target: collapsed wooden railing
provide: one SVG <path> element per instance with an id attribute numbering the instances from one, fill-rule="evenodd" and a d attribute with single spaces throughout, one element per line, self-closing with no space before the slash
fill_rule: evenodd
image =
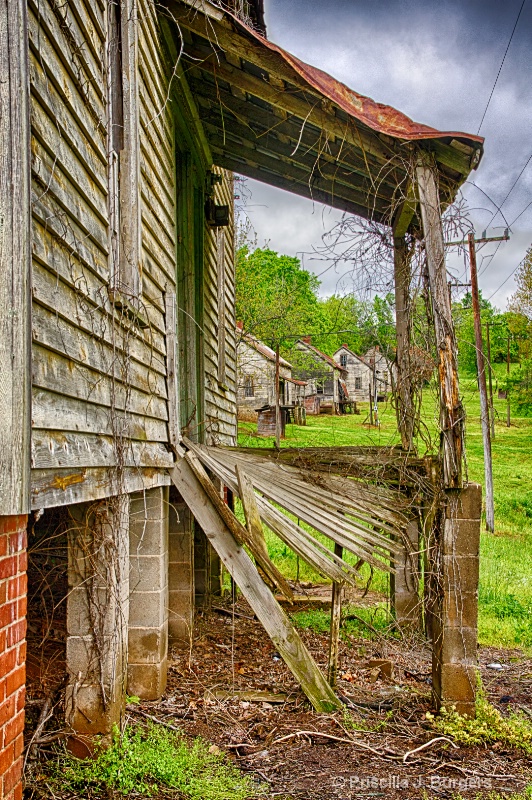
<path id="1" fill-rule="evenodd" d="M 400 461 L 405 465 L 405 454 L 396 449 L 384 455 L 379 447 L 369 454 L 368 448 L 329 448 L 310 448 L 304 451 L 265 451 L 201 446 L 184 439 L 186 448 L 170 473 L 174 484 L 316 710 L 329 711 L 340 706 L 331 686 L 335 679 L 342 590 L 344 584 L 354 584 L 359 570 L 343 558 L 344 552 L 354 554 L 359 561 L 392 573 L 395 561 L 404 548 L 402 541 L 409 519 L 408 497 L 396 488 L 354 480 L 349 476 L 372 463 L 374 471 L 378 461 L 397 478 Z M 263 522 L 276 533 L 298 556 L 324 577 L 333 581 L 332 626 L 328 683 L 317 666 L 288 617 L 276 600 L 272 588 L 277 588 L 288 601 L 292 599 L 291 588 L 269 557 L 263 532 Z M 240 498 L 246 518 L 245 527 L 224 502 L 210 475 L 214 476 Z M 335 544 L 332 551 L 308 529 L 322 533 Z M 301 528 L 287 514 L 292 515 L 306 524 Z"/>

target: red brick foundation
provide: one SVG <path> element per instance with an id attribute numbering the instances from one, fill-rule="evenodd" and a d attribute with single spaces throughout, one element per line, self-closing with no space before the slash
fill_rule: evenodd
<path id="1" fill-rule="evenodd" d="M 27 540 L 27 516 L 0 516 L 0 797 L 4 800 L 22 800 L 22 765 L 25 683 L 26 635 L 26 606 L 27 580 L 26 576 L 27 556 L 26 550 Z"/>

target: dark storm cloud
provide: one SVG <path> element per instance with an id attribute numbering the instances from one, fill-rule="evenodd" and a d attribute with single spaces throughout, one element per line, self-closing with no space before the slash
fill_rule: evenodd
<path id="1" fill-rule="evenodd" d="M 268 37 L 304 60 L 327 71 L 357 91 L 399 109 L 416 120 L 444 130 L 461 130 L 476 134 L 522 0 L 503 3 L 478 0 L 442 2 L 434 0 L 390 0 L 311 2 L 304 0 L 265 0 Z M 480 133 L 486 137 L 484 160 L 471 178 L 494 201 L 495 206 L 474 186 L 465 186 L 465 193 L 472 207 L 477 230 L 512 222 L 532 198 L 532 161 L 501 211 L 492 222 L 492 214 L 505 197 L 532 151 L 532 0 L 527 0 Z M 318 205 L 250 182 L 253 191 L 250 212 L 260 243 L 268 239 L 272 248 L 291 253 L 310 250 L 339 215 Z M 495 292 L 506 276 L 514 269 L 532 240 L 532 206 L 515 224 L 513 240 L 501 247 L 480 278 L 485 295 Z M 503 307 L 514 286 L 511 278 L 494 298 Z M 334 291 L 339 277 L 332 272 L 323 276 L 323 290 Z M 307 256 L 306 266 L 313 268 Z"/>

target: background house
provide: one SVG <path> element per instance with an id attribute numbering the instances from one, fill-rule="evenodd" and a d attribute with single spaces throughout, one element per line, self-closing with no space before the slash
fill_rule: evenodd
<path id="1" fill-rule="evenodd" d="M 257 418 L 256 410 L 265 406 L 275 404 L 275 389 L 276 355 L 275 351 L 259 340 L 251 335 L 240 332 L 240 338 L 237 345 L 237 398 L 238 414 L 240 419 L 253 420 Z M 279 360 L 280 388 L 280 405 L 292 406 L 302 403 L 306 386 L 306 382 L 292 377 L 292 365 L 281 356 Z"/>
<path id="2" fill-rule="evenodd" d="M 307 381 L 307 386 L 305 392 L 305 406 L 309 414 L 319 414 L 322 410 L 329 409 L 333 414 L 341 412 L 341 405 L 349 400 L 346 383 L 347 371 L 331 357 L 321 351 L 312 344 L 309 336 L 296 341 L 295 348 L 301 355 L 298 366 L 293 369 L 299 379 Z"/>
<path id="3" fill-rule="evenodd" d="M 374 394 L 375 385 L 378 399 L 384 399 L 391 390 L 391 366 L 387 360 L 382 357 L 378 358 L 374 350 L 369 351 L 371 359 L 357 355 L 345 343 L 333 354 L 333 358 L 346 372 L 345 380 L 350 397 L 356 401 L 369 402 L 370 398 L 370 392 Z M 375 362 L 375 371 L 372 367 Z"/>

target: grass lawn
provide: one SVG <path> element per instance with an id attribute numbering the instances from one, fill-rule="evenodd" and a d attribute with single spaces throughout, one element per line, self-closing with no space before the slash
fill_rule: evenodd
<path id="1" fill-rule="evenodd" d="M 497 646 L 518 646 L 532 651 L 532 417 L 517 417 L 513 408 L 511 428 L 506 428 L 506 401 L 495 398 L 496 436 L 492 446 L 495 495 L 495 535 L 482 532 L 479 598 L 479 638 L 481 643 Z M 389 445 L 398 441 L 394 411 L 389 405 L 379 404 L 380 428 L 369 428 L 367 424 L 368 405 L 360 404 L 361 415 L 307 417 L 307 427 L 288 426 L 283 446 Z M 471 376 L 461 376 L 461 388 L 467 412 L 467 464 L 469 480 L 484 484 L 483 450 L 476 379 Z M 296 556 L 273 535 L 269 533 L 268 540 L 272 556 L 288 577 L 295 579 L 297 572 L 301 580 L 317 579 L 305 564 L 298 564 Z M 433 393 L 427 391 L 424 403 L 425 441 L 436 442 L 436 406 Z M 255 424 L 240 422 L 239 427 L 239 444 L 245 446 L 272 446 L 273 439 L 257 437 Z M 373 586 L 377 591 L 386 591 L 387 577 L 383 574 L 376 576 Z M 419 441 L 419 449 L 422 454 L 428 445 Z M 502 373 L 505 365 L 495 365 Z"/>

